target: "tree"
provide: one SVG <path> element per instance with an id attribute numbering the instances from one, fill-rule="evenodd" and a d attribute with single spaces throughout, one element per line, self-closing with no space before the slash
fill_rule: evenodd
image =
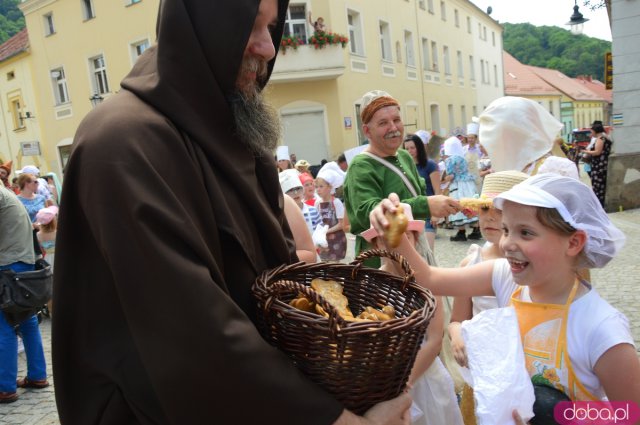
<path id="1" fill-rule="evenodd" d="M 576 77 L 580 75 L 590 75 L 602 81 L 604 80 L 604 57 L 606 52 L 611 51 L 611 42 L 597 39 L 583 35 L 573 35 L 569 31 L 559 27 L 545 26 L 537 27 L 527 23 L 519 24 L 504 23 L 504 49 L 518 60 L 524 64 L 553 69 L 557 70 L 571 77 Z"/>
<path id="2" fill-rule="evenodd" d="M 0 0 L 0 43 L 4 43 L 8 39 L 17 33 L 25 27 L 24 17 L 18 6 L 21 0 Z"/>

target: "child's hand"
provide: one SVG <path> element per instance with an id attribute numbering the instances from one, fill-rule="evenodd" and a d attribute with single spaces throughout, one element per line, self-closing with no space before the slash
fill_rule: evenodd
<path id="1" fill-rule="evenodd" d="M 397 194 L 391 193 L 388 198 L 382 200 L 370 213 L 370 221 L 371 225 L 376 231 L 379 236 L 384 236 L 385 229 L 387 229 L 390 224 L 385 215 L 388 211 L 394 215 L 397 210 L 400 200 Z"/>

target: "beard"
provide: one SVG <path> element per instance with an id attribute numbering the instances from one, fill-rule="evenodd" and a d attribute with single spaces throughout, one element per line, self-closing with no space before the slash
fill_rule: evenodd
<path id="1" fill-rule="evenodd" d="M 246 144 L 256 157 L 269 156 L 273 156 L 282 134 L 280 119 L 276 110 L 266 102 L 262 93 L 255 84 L 249 95 L 246 88 L 237 91 L 231 102 L 231 108 L 233 113 L 235 125 L 235 132 L 242 142 Z"/>

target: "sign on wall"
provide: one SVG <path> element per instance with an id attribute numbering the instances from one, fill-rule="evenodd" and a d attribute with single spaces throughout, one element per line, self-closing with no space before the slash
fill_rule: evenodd
<path id="1" fill-rule="evenodd" d="M 22 155 L 23 156 L 37 156 L 41 155 L 41 153 L 40 146 L 38 141 L 33 141 L 29 142 L 21 142 L 20 144 Z"/>

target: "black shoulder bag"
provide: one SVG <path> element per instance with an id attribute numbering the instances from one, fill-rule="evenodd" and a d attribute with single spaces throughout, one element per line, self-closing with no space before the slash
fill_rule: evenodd
<path id="1" fill-rule="evenodd" d="M 39 260 L 36 264 L 36 270 L 16 273 L 10 270 L 6 270 L 0 271 L 0 310 L 4 313 L 9 323 L 15 325 L 34 314 L 51 299 L 52 294 L 53 274 L 51 267 L 45 260 Z"/>

